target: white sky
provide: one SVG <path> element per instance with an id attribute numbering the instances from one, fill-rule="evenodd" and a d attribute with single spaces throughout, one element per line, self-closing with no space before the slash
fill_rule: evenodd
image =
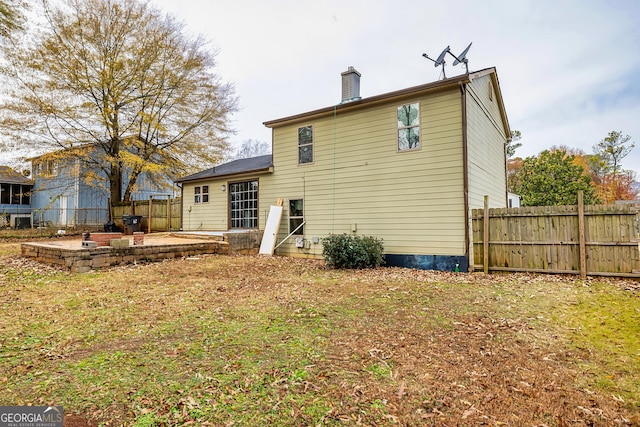
<path id="1" fill-rule="evenodd" d="M 266 121 L 338 104 L 341 97 L 341 72 L 353 65 L 361 74 L 361 97 L 367 97 L 434 81 L 441 77 L 441 69 L 421 56 L 424 52 L 434 59 L 447 45 L 457 55 L 472 41 L 468 55 L 470 71 L 493 67 L 497 69 L 511 129 L 522 131 L 522 146 L 515 155 L 522 157 L 534 155 L 554 145 L 565 145 L 592 152 L 592 147 L 614 129 L 630 135 L 637 145 L 623 162 L 623 168 L 636 171 L 640 181 L 640 0 L 450 0 L 445 2 L 432 0 L 151 0 L 152 4 L 182 20 L 191 35 L 202 34 L 209 40 L 211 49 L 217 49 L 217 72 L 223 80 L 234 84 L 242 109 L 231 117 L 237 133 L 229 138 L 236 148 L 247 138 L 271 143 L 271 132 L 261 124 Z M 447 56 L 446 76 L 451 77 L 465 72 L 462 65 L 452 67 L 453 57 Z"/>
<path id="2" fill-rule="evenodd" d="M 440 69 L 420 55 L 425 53 L 434 58 L 447 46 L 457 55 L 472 41 L 468 56 L 470 71 L 496 66 L 511 128 L 522 132 L 522 146 L 516 154 L 524 158 L 555 145 L 566 145 L 592 152 L 592 146 L 614 129 L 630 135 L 639 144 L 623 162 L 623 168 L 640 171 L 640 0 L 593 0 L 451 0 L 447 1 L 423 0 L 235 0 L 150 0 L 156 5 L 185 23 L 190 34 L 204 34 L 219 51 L 217 73 L 226 81 L 234 83 L 243 109 L 233 116 L 236 133 L 230 140 L 237 146 L 249 138 L 271 143 L 271 133 L 262 122 L 333 105 L 341 101 L 340 73 L 353 65 L 361 74 L 361 96 L 366 97 L 434 81 L 440 78 Z M 452 68 L 452 58 L 448 56 L 447 77 L 458 75 L 465 71 L 461 65 Z"/>

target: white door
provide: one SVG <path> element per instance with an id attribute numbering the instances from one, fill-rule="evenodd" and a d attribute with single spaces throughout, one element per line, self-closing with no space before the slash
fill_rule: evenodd
<path id="1" fill-rule="evenodd" d="M 59 226 L 67 226 L 68 224 L 67 213 L 67 202 L 68 204 L 67 196 L 60 196 L 59 201 L 59 220 L 58 222 Z"/>

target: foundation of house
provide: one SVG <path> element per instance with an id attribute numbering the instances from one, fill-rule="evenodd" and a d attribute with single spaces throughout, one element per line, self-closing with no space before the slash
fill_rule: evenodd
<path id="1" fill-rule="evenodd" d="M 258 252 L 262 232 L 250 231 L 245 236 L 235 231 L 229 240 L 224 232 L 218 235 L 181 235 L 177 234 L 163 235 L 131 236 L 129 241 L 127 236 L 123 236 L 119 233 L 115 236 L 110 233 L 91 233 L 90 240 L 57 240 L 53 241 L 22 243 L 21 248 L 22 256 L 42 262 L 60 266 L 65 268 L 72 272 L 83 272 L 113 266 L 131 264 L 138 262 L 147 262 L 209 254 L 228 254 L 232 253 L 253 254 Z M 112 245 L 103 246 L 107 238 Z"/>

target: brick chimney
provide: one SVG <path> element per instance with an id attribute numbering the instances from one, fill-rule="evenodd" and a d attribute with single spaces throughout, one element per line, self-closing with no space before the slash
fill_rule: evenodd
<path id="1" fill-rule="evenodd" d="M 360 98 L 360 79 L 361 75 L 353 66 L 349 66 L 347 71 L 341 73 L 342 79 L 342 98 L 341 103 L 345 103 L 361 99 Z"/>

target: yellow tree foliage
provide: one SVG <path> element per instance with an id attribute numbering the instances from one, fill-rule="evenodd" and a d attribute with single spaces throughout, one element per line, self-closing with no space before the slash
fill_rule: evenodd
<path id="1" fill-rule="evenodd" d="M 508 191 L 512 193 L 516 193 L 521 183 L 521 178 L 520 174 L 523 164 L 523 159 L 519 157 L 514 158 L 509 158 L 507 161 L 507 181 Z"/>
<path id="2" fill-rule="evenodd" d="M 604 204 L 612 204 L 619 200 L 636 200 L 638 197 L 638 192 L 633 186 L 635 175 L 633 171 L 623 171 L 617 174 L 607 174 L 596 186 L 596 193 Z"/>
<path id="3" fill-rule="evenodd" d="M 590 176 L 596 191 L 596 195 L 603 204 L 611 204 L 618 200 L 635 200 L 638 196 L 638 192 L 634 189 L 635 173 L 621 169 L 621 161 L 634 147 L 634 143 L 630 142 L 631 136 L 623 136 L 621 132 L 614 131 L 596 145 L 594 147 L 595 154 L 586 154 L 583 150 L 562 145 L 552 147 L 550 151 L 562 151 L 567 156 L 574 156 L 572 163 L 583 168 L 585 174 Z"/>
<path id="4" fill-rule="evenodd" d="M 27 6 L 26 2 L 19 0 L 0 0 L 0 37 L 7 38 L 11 36 L 11 33 L 21 29 L 24 19 L 23 11 Z"/>
<path id="5" fill-rule="evenodd" d="M 202 37 L 191 38 L 185 35 L 184 26 L 148 3 L 135 0 L 66 0 L 51 2 L 45 0 L 46 27 L 36 34 L 33 41 L 15 45 L 6 58 L 8 64 L 3 71 L 13 79 L 11 89 L 3 101 L 3 126 L 11 132 L 12 140 L 35 153 L 58 150 L 67 155 L 72 154 L 103 173 L 113 201 L 129 200 L 140 175 L 175 177 L 216 163 L 228 152 L 229 117 L 237 108 L 233 87 L 220 81 L 214 70 L 216 52 L 210 50 Z M 92 149 L 76 151 L 67 149 L 85 146 Z"/>

